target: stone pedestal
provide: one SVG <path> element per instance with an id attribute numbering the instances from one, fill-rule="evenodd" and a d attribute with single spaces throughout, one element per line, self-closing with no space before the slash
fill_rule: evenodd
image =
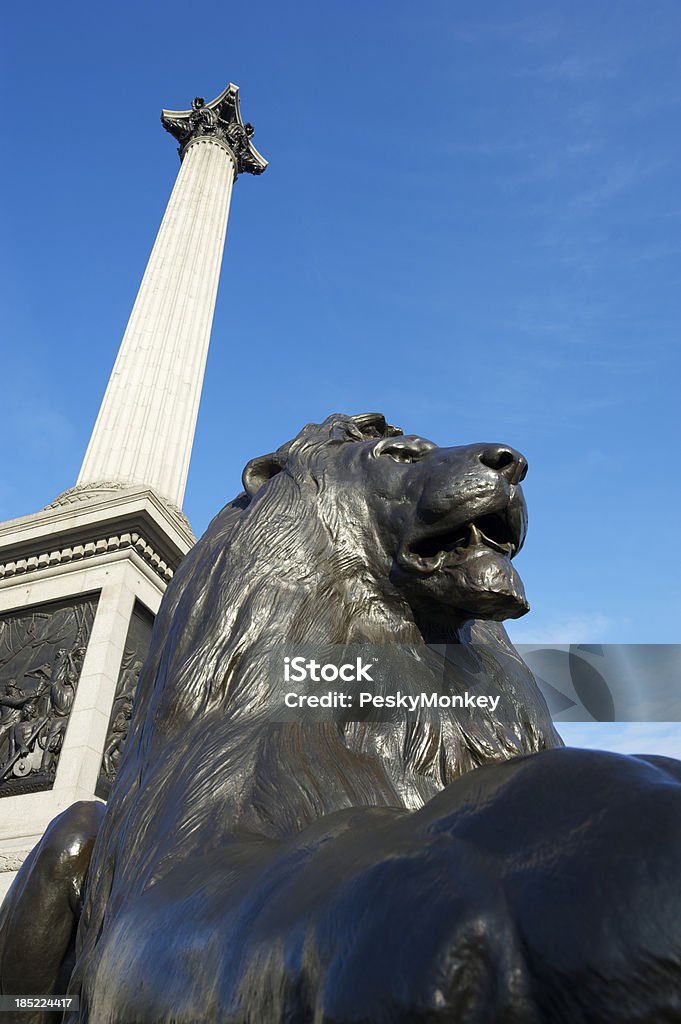
<path id="1" fill-rule="evenodd" d="M 107 796 L 109 781 L 102 757 L 110 747 L 109 769 L 114 768 L 120 752 L 113 725 L 124 721 L 139 662 L 145 658 L 151 623 L 169 579 L 195 540 L 187 522 L 150 488 L 132 488 L 66 495 L 53 508 L 0 525 L 0 689 L 6 696 L 8 683 L 14 678 L 17 703 L 36 693 L 37 697 L 15 709 L 3 707 L 3 715 L 13 711 L 15 725 L 24 730 L 27 753 L 23 758 L 16 741 L 14 759 L 8 770 L 11 738 L 5 730 L 0 746 L 0 824 L 0 898 L 4 895 L 18 867 L 54 816 L 76 800 Z M 59 684 L 59 650 L 65 651 L 71 670 Z M 66 693 L 60 719 L 58 693 L 50 692 L 53 685 Z M 40 771 L 45 759 L 52 762 L 48 771 Z"/>

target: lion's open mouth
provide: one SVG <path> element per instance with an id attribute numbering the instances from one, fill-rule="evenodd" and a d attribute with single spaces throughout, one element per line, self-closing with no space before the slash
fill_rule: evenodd
<path id="1" fill-rule="evenodd" d="M 483 545 L 510 559 L 518 551 L 519 539 L 506 511 L 485 514 L 447 531 L 432 534 L 414 541 L 408 545 L 409 561 L 413 562 L 426 571 L 434 571 L 444 565 L 465 557 L 471 548 Z"/>

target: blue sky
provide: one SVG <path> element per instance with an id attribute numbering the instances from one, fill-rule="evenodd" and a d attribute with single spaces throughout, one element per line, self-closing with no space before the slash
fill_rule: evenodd
<path id="1" fill-rule="evenodd" d="M 678 642 L 681 587 L 675 525 L 679 506 L 678 407 L 681 244 L 681 6 L 675 2 L 432 2 L 201 4 L 38 2 L 5 10 L 1 75 L 6 118 L 2 179 L 5 229 L 1 260 L 5 443 L 0 518 L 37 510 L 74 482 L 118 346 L 178 165 L 174 143 L 157 122 L 160 107 L 186 108 L 196 93 L 212 99 L 231 80 L 241 87 L 243 117 L 256 125 L 255 143 L 271 164 L 262 178 L 242 177 L 235 190 L 206 380 L 185 507 L 198 533 L 238 488 L 242 465 L 330 411 L 382 410 L 392 421 L 444 444 L 507 440 L 529 457 L 530 538 L 518 562 L 534 610 L 511 630 L 518 642 Z"/>

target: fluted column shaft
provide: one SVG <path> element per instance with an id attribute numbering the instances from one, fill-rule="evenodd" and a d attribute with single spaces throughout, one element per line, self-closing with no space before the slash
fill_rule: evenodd
<path id="1" fill-rule="evenodd" d="M 227 144 L 216 138 L 201 135 L 186 146 L 181 167 L 134 305 L 78 479 L 78 485 L 113 480 L 147 485 L 180 507 L 184 495 L 216 299 L 232 189 L 235 177 L 235 159 Z"/>

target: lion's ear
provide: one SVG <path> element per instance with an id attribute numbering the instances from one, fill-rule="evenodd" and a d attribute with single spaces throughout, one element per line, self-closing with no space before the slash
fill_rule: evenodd
<path id="1" fill-rule="evenodd" d="M 283 469 L 282 461 L 275 453 L 255 458 L 248 462 L 242 473 L 242 481 L 245 490 L 251 499 L 265 483 Z"/>

